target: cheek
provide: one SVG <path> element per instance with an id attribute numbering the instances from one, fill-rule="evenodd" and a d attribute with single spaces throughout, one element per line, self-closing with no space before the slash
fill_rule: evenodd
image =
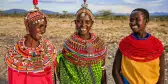
<path id="1" fill-rule="evenodd" d="M 141 27 L 144 27 L 145 26 L 145 22 L 142 21 L 137 24 Z"/>
<path id="2" fill-rule="evenodd" d="M 40 29 L 38 28 L 37 27 L 35 31 L 36 33 L 40 32 Z"/>
<path id="3" fill-rule="evenodd" d="M 82 26 L 81 25 L 80 23 L 76 23 L 76 27 L 78 28 Z"/>

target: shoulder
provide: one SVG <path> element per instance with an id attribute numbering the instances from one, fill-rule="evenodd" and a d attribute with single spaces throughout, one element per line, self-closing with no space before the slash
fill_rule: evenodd
<path id="1" fill-rule="evenodd" d="M 53 53 L 51 54 L 56 53 L 57 53 L 57 50 L 52 42 L 46 39 L 44 40 L 43 41 L 44 44 L 41 45 L 43 45 L 45 49 L 47 49 L 50 54 Z"/>
<path id="2" fill-rule="evenodd" d="M 125 37 L 120 40 L 119 44 L 124 43 L 124 42 L 129 40 L 131 38 L 131 34 Z"/>
<path id="3" fill-rule="evenodd" d="M 42 43 L 45 43 L 45 45 L 54 47 L 54 45 L 50 40 L 46 39 L 42 41 L 44 42 Z"/>
<path id="4" fill-rule="evenodd" d="M 162 47 L 163 47 L 163 45 L 161 41 L 157 38 L 154 36 L 152 34 L 150 38 L 151 42 L 153 42 L 153 44 L 156 44 Z"/>

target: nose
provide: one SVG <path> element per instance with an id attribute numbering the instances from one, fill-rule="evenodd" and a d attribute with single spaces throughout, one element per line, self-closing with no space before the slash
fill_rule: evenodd
<path id="1" fill-rule="evenodd" d="M 82 21 L 82 26 L 86 26 L 86 22 L 84 21 Z"/>

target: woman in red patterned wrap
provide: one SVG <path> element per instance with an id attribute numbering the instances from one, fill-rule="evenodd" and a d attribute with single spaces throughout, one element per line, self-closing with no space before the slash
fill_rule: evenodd
<path id="1" fill-rule="evenodd" d="M 27 34 L 26 36 L 22 38 L 10 49 L 9 50 L 5 57 L 5 61 L 8 66 L 8 80 L 9 84 L 54 84 L 54 79 L 53 79 L 56 62 L 55 60 L 56 56 L 56 50 L 52 44 L 49 40 L 42 40 L 42 36 L 46 31 L 47 23 L 47 19 L 46 15 L 41 12 L 38 7 L 35 6 L 35 10 L 28 12 L 24 20 L 26 28 Z M 37 1 L 34 1 L 34 5 L 37 5 Z"/>

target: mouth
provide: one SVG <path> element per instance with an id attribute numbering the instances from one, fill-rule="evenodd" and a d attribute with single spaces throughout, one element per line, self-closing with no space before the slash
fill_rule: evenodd
<path id="1" fill-rule="evenodd" d="M 138 26 L 136 25 L 131 27 L 133 28 L 131 29 L 138 29 Z"/>
<path id="2" fill-rule="evenodd" d="M 41 37 L 42 37 L 42 34 L 40 33 L 36 34 Z"/>
<path id="3" fill-rule="evenodd" d="M 86 28 L 83 28 L 80 30 L 85 31 L 86 31 Z"/>

